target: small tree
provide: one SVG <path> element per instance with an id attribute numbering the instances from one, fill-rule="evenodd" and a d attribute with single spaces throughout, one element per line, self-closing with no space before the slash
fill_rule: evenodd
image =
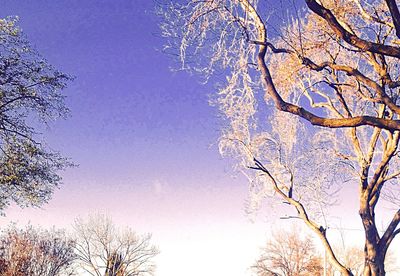
<path id="1" fill-rule="evenodd" d="M 138 276 L 153 275 L 155 266 L 152 259 L 158 254 L 157 248 L 150 244 L 151 235 L 146 235 L 140 236 L 128 228 L 122 231 L 116 228 L 111 219 L 103 215 L 98 214 L 94 216 L 90 216 L 87 220 L 77 219 L 74 225 L 77 240 L 76 249 L 79 259 L 79 267 L 87 272 L 91 275 L 120 276 Z"/>
<path id="2" fill-rule="evenodd" d="M 6 276 L 46 276 L 69 275 L 73 275 L 73 262 L 76 256 L 74 252 L 74 241 L 66 236 L 65 232 L 61 230 L 45 230 L 29 226 L 22 230 L 12 226 L 2 232 L 0 239 L 0 274 Z"/>
<path id="3" fill-rule="evenodd" d="M 34 126 L 38 125 L 35 121 L 46 124 L 58 117 L 67 115 L 68 110 L 64 104 L 64 97 L 61 92 L 72 78 L 53 68 L 38 52 L 34 50 L 17 25 L 17 19 L 13 18 L 0 19 L 0 151 L 0 210 L 4 209 L 11 201 L 23 206 L 38 206 L 48 201 L 54 189 L 61 181 L 58 171 L 63 169 L 70 164 L 56 152 L 50 150 L 40 138 L 38 131 Z"/>
<path id="4" fill-rule="evenodd" d="M 282 230 L 274 233 L 264 249 L 262 249 L 262 254 L 253 267 L 254 271 L 260 276 L 289 276 L 322 275 L 323 269 L 318 253 L 310 236 L 300 237 L 299 232 L 294 229 L 292 231 Z"/>

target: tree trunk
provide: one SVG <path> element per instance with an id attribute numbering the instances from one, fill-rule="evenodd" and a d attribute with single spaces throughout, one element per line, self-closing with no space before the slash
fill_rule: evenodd
<path id="1" fill-rule="evenodd" d="M 371 260 L 367 255 L 365 260 L 363 276 L 383 276 L 385 275 L 384 262 L 384 258 L 378 256 L 382 254 L 379 254 L 376 258 Z"/>
<path id="2" fill-rule="evenodd" d="M 369 195 L 366 191 L 361 198 L 360 203 L 360 209 L 359 213 L 364 227 L 365 233 L 365 245 L 364 249 L 365 259 L 364 267 L 363 276 L 385 276 L 384 263 L 386 252 L 380 245 L 380 237 L 377 230 L 375 222 L 375 215 L 374 208 L 369 205 Z"/>

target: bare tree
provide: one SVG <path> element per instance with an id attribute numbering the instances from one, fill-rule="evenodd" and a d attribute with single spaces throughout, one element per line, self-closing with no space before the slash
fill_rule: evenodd
<path id="1" fill-rule="evenodd" d="M 74 250 L 74 241 L 68 237 L 63 230 L 45 230 L 29 226 L 22 230 L 12 226 L 2 232 L 0 239 L 0 274 L 6 276 L 46 276 L 69 275 L 73 275 L 74 271 L 73 267 L 73 263 L 76 257 Z"/>
<path id="2" fill-rule="evenodd" d="M 279 27 L 277 22 L 285 13 L 281 7 L 271 11 L 272 2 L 252 0 L 190 0 L 182 4 L 173 3 L 163 10 L 165 20 L 162 26 L 163 34 L 170 39 L 165 51 L 177 51 L 183 68 L 202 73 L 208 80 L 223 74 L 228 75 L 223 85 L 219 79 L 218 95 L 215 100 L 227 122 L 222 134 L 220 146 L 222 153 L 238 157 L 243 171 L 250 181 L 255 201 L 268 197 L 278 198 L 295 208 L 295 217 L 302 219 L 321 241 L 334 268 L 344 275 L 352 275 L 351 271 L 338 259 L 326 235 L 327 223 L 326 208 L 341 185 L 354 183 L 359 189 L 359 213 L 364 230 L 364 275 L 385 275 L 384 260 L 390 244 L 399 232 L 400 213 L 398 195 L 400 119 L 399 93 L 400 25 L 398 6 L 394 0 L 338 0 L 304 0 L 304 12 L 291 0 L 289 16 Z M 397 209 L 381 234 L 376 224 L 376 209 L 383 193 L 387 195 Z M 333 168 L 331 172 L 325 168 L 324 163 Z M 308 191 L 317 196 L 308 196 Z"/>
<path id="3" fill-rule="evenodd" d="M 344 230 L 339 228 L 341 239 L 341 243 L 334 244 L 334 248 L 338 258 L 355 276 L 364 276 L 364 250 L 361 248 L 356 246 L 345 238 Z M 396 261 L 396 256 L 390 250 L 385 257 L 385 271 L 391 275 L 395 275 L 399 273 Z M 335 275 L 336 270 L 331 264 L 326 264 L 327 275 Z"/>
<path id="4" fill-rule="evenodd" d="M 64 96 L 60 93 L 71 79 L 71 77 L 55 69 L 36 51 L 32 47 L 18 26 L 15 18 L 0 19 L 0 154 L 0 211 L 13 202 L 21 206 L 38 206 L 48 201 L 53 191 L 62 180 L 58 172 L 71 164 L 58 153 L 51 150 L 41 138 L 35 126 L 39 123 L 47 124 L 56 118 L 65 116 L 69 111 L 64 104 Z"/>
<path id="5" fill-rule="evenodd" d="M 87 220 L 77 219 L 74 225 L 77 240 L 76 251 L 79 257 L 79 266 L 85 271 L 91 275 L 118 276 L 138 276 L 153 275 L 155 266 L 152 259 L 158 254 L 158 249 L 154 246 L 150 244 L 151 235 L 148 234 L 140 236 L 127 227 L 124 231 L 116 228 L 111 219 L 103 215 L 98 214 L 90 217 Z"/>
<path id="6" fill-rule="evenodd" d="M 334 276 L 336 269 L 330 264 L 324 264 L 323 255 L 316 247 L 310 235 L 300 235 L 299 229 L 294 227 L 290 230 L 281 229 L 274 232 L 267 244 L 262 250 L 260 257 L 252 267 L 256 274 L 262 276 L 278 276 L 282 275 L 287 276 L 291 275 L 295 276 L 308 275 L 321 275 Z M 343 244 L 334 246 L 338 258 L 354 275 L 363 276 L 364 257 L 364 253 L 361 249 L 347 243 L 343 240 Z M 395 265 L 394 255 L 388 254 L 385 260 L 385 268 L 392 273 L 396 273 L 398 270 Z"/>
<path id="7" fill-rule="evenodd" d="M 310 236 L 301 237 L 298 231 L 294 229 L 290 231 L 284 230 L 280 230 L 274 233 L 264 249 L 262 249 L 262 254 L 253 267 L 258 276 L 266 276 L 270 275 L 283 276 L 322 275 L 323 269 L 320 257 Z"/>

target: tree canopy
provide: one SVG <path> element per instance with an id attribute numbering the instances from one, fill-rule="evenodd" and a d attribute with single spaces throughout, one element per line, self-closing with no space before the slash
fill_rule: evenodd
<path id="1" fill-rule="evenodd" d="M 304 0 L 301 7 L 294 1 L 288 1 L 289 13 L 282 4 L 273 6 L 272 1 L 240 0 L 215 0 L 193 1 L 174 3 L 163 9 L 164 21 L 161 27 L 168 41 L 164 50 L 177 54 L 182 68 L 201 73 L 206 79 L 217 82 L 217 95 L 214 100 L 226 121 L 220 140 L 221 154 L 237 157 L 240 170 L 249 178 L 252 197 L 251 206 L 257 207 L 262 200 L 274 198 L 293 206 L 296 213 L 290 217 L 302 219 L 323 243 L 333 267 L 344 275 L 352 275 L 351 270 L 338 260 L 326 234 L 328 225 L 325 208 L 334 202 L 336 192 L 344 185 L 356 184 L 359 188 L 359 213 L 365 234 L 364 259 L 364 275 L 385 275 L 384 259 L 392 240 L 399 234 L 400 210 L 397 178 L 400 174 L 398 151 L 400 123 L 399 89 L 400 81 L 398 60 L 400 56 L 399 38 L 400 16 L 395 0 L 347 0 Z M 382 197 L 389 199 L 397 210 L 381 235 L 376 224 L 376 208 Z"/>
<path id="2" fill-rule="evenodd" d="M 258 276 L 303 276 L 311 275 L 318 276 L 323 275 L 323 271 L 322 260 L 318 253 L 313 241 L 310 236 L 301 236 L 297 229 L 293 228 L 292 231 L 281 229 L 273 234 L 267 244 L 262 250 L 261 256 L 257 260 L 255 265 L 252 267 Z"/>
<path id="3" fill-rule="evenodd" d="M 64 103 L 64 96 L 61 92 L 72 78 L 56 69 L 47 62 L 31 45 L 19 27 L 17 18 L 0 19 L 0 154 L 0 209 L 2 210 L 12 202 L 16 203 L 21 206 L 38 206 L 48 201 L 53 191 L 59 184 L 61 180 L 59 172 L 71 164 L 57 152 L 50 149 L 40 135 L 39 130 L 40 124 L 48 125 L 51 121 L 59 117 L 64 117 L 69 113 Z"/>
<path id="4" fill-rule="evenodd" d="M 24 229 L 18 229 L 14 226 L 11 226 L 7 229 L 5 229 L 0 237 L 0 271 L 1 275 L 11 276 L 26 276 L 24 275 L 39 276 L 74 275 L 74 271 L 73 262 L 76 257 L 74 250 L 74 241 L 66 235 L 64 231 L 60 230 L 45 230 L 28 226 Z"/>
<path id="5" fill-rule="evenodd" d="M 78 257 L 78 264 L 81 269 L 90 275 L 121 276 L 119 275 L 134 276 L 144 276 L 153 275 L 155 267 L 153 260 L 155 256 L 159 253 L 157 248 L 151 244 L 151 235 L 138 235 L 131 228 L 122 229 L 118 229 L 109 217 L 101 214 L 97 214 L 89 217 L 86 221 L 80 218 L 76 220 L 74 225 L 76 241 L 76 250 Z"/>

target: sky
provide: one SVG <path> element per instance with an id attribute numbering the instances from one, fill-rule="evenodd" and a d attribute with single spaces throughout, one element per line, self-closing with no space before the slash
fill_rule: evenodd
<path id="1" fill-rule="evenodd" d="M 74 76 L 74 80 L 65 91 L 67 105 L 71 111 L 69 118 L 56 122 L 44 131 L 44 138 L 51 147 L 61 152 L 79 166 L 63 172 L 63 185 L 55 192 L 51 201 L 40 209 L 12 207 L 6 210 L 6 217 L 0 218 L 0 225 L 6 225 L 12 220 L 22 225 L 29 223 L 46 227 L 53 226 L 70 229 L 74 219 L 96 212 L 102 212 L 111 216 L 117 225 L 130 227 L 139 233 L 152 233 L 154 242 L 162 252 L 157 258 L 156 276 L 219 276 L 224 275 L 237 276 L 250 275 L 249 267 L 253 264 L 275 223 L 268 213 L 261 214 L 252 220 L 245 214 L 244 207 L 248 192 L 246 179 L 234 173 L 231 162 L 220 158 L 216 144 L 221 123 L 215 108 L 208 106 L 209 96 L 214 91 L 210 85 L 202 85 L 197 78 L 184 72 L 174 72 L 170 69 L 175 63 L 170 57 L 160 51 L 164 42 L 159 33 L 158 20 L 154 13 L 154 2 L 146 0 L 65 0 L 1 0 L 0 17 L 19 15 L 21 28 L 38 51 L 55 67 Z M 358 228 L 356 215 L 347 219 L 351 222 L 349 228 Z"/>
<path id="2" fill-rule="evenodd" d="M 160 51 L 164 43 L 159 34 L 158 20 L 154 14 L 154 2 L 141 0 L 73 1 L 27 1 L 1 1 L 0 17 L 19 15 L 19 25 L 37 50 L 55 67 L 74 76 L 74 80 L 65 91 L 67 106 L 72 110 L 68 119 L 57 121 L 44 131 L 44 138 L 50 146 L 73 160 L 79 166 L 63 172 L 63 185 L 55 192 L 51 201 L 40 209 L 10 207 L 6 212 L 6 217 L 0 219 L 2 226 L 14 221 L 22 225 L 29 223 L 49 227 L 70 228 L 75 218 L 95 212 L 103 212 L 111 216 L 117 225 L 130 227 L 139 233 L 153 233 L 152 239 L 161 252 L 157 260 L 157 276 L 204 275 L 245 275 L 257 256 L 259 248 L 263 245 L 269 225 L 263 217 L 253 224 L 245 214 L 244 205 L 247 194 L 246 180 L 233 173 L 230 163 L 220 157 L 216 146 L 220 123 L 217 112 L 208 103 L 211 87 L 201 85 L 198 80 L 184 72 L 174 72 L 170 69 L 175 63 L 171 58 Z"/>

